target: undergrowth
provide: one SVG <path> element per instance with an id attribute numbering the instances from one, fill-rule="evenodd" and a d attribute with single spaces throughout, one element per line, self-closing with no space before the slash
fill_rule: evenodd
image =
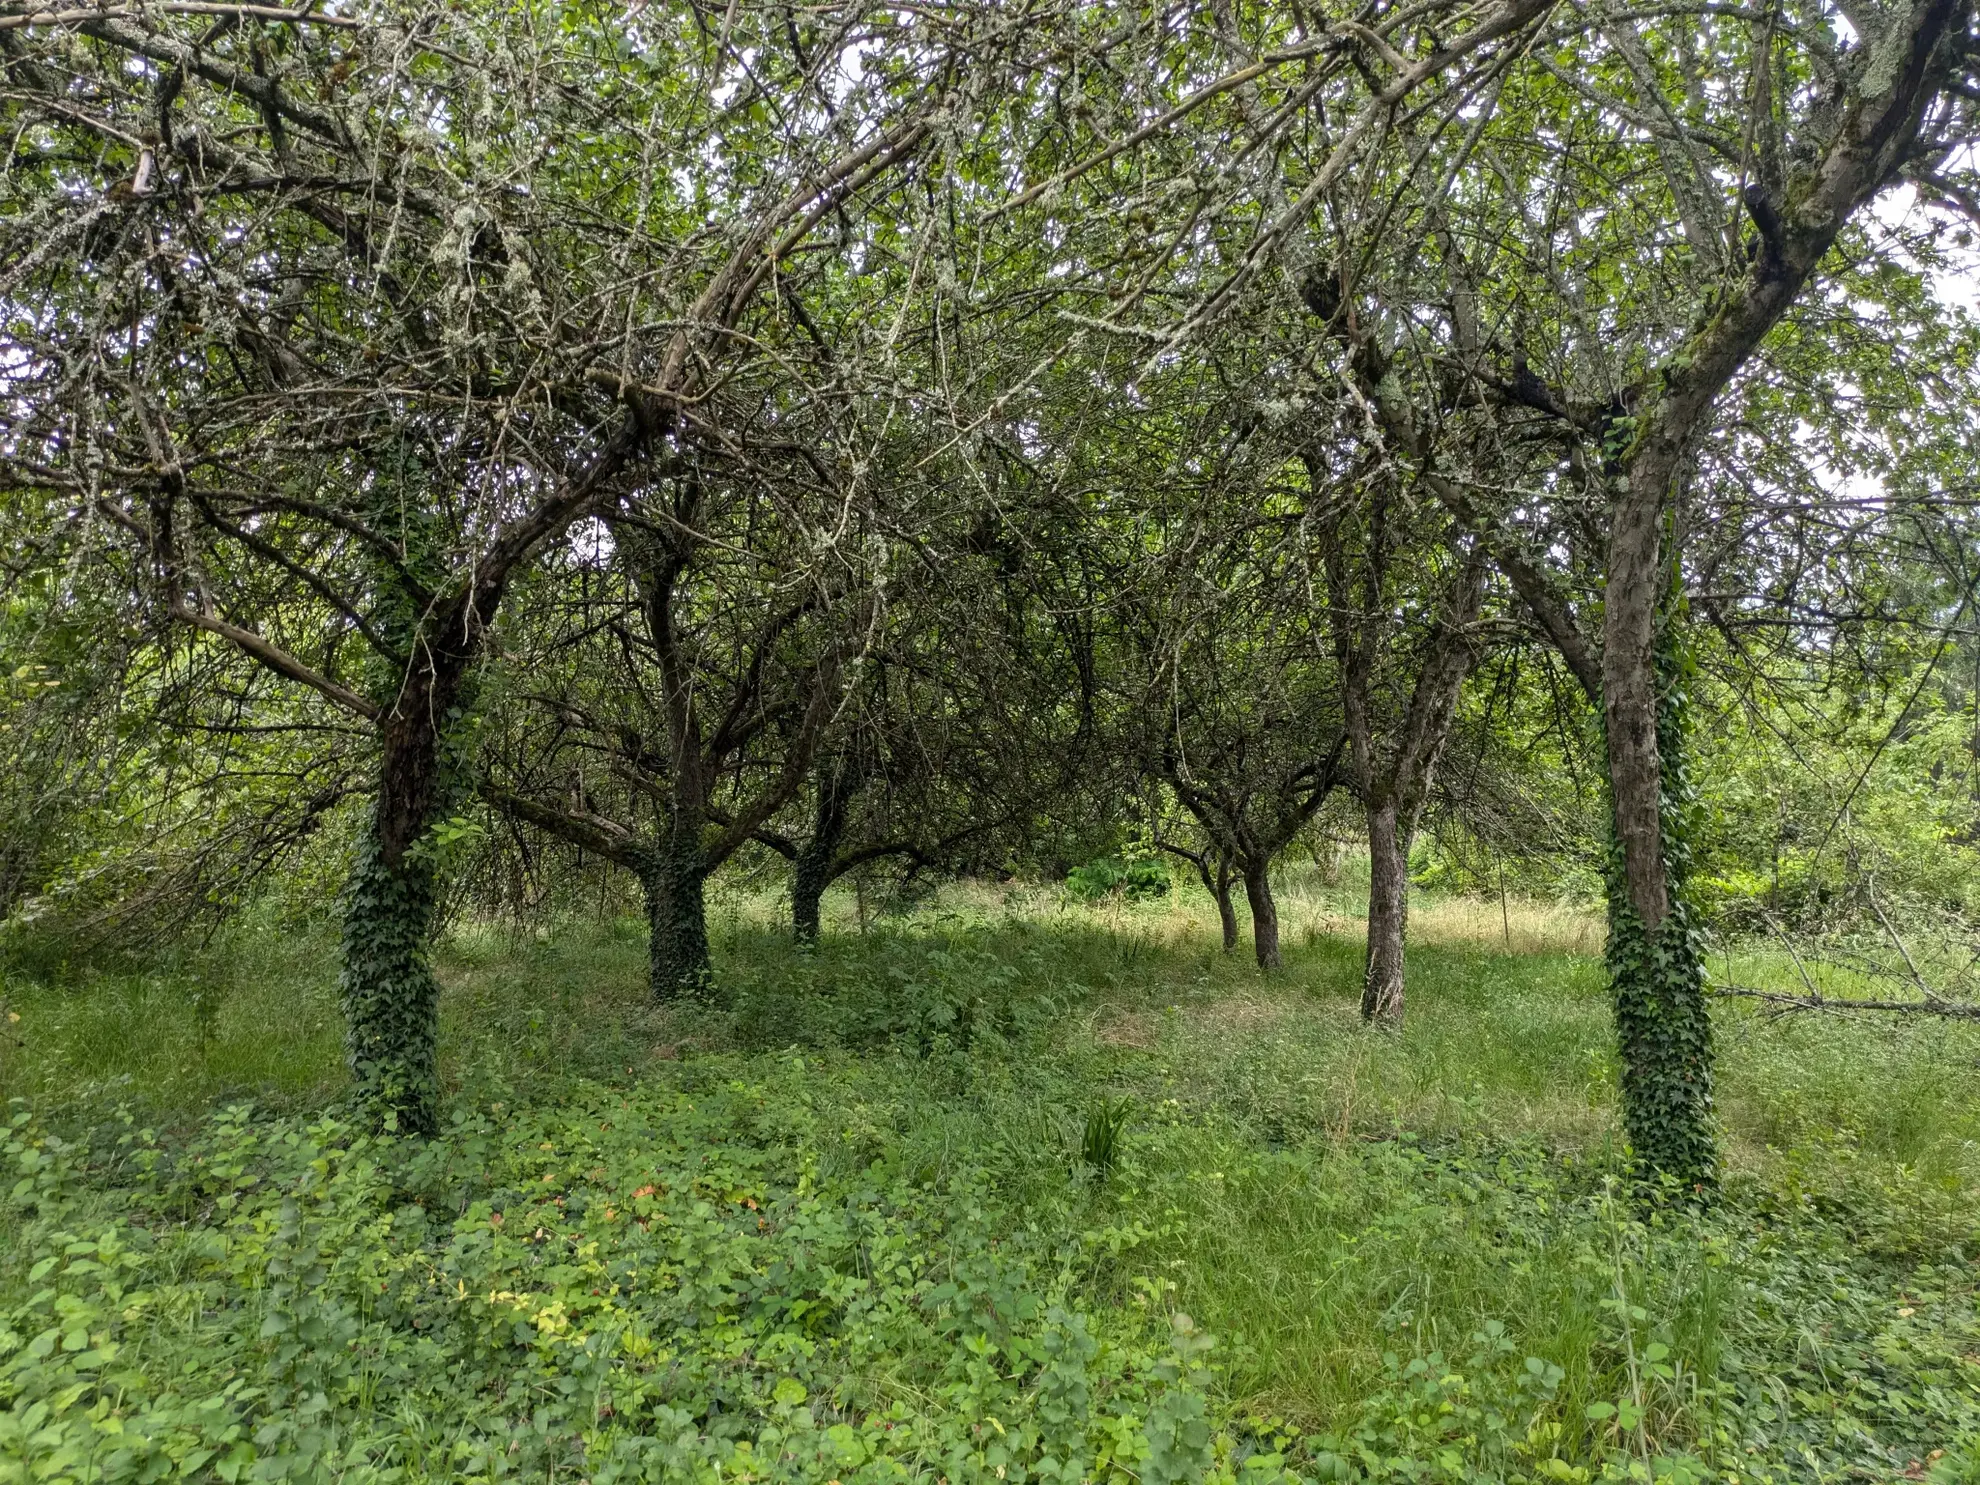
<path id="1" fill-rule="evenodd" d="M 0 1214 L 0 1481 L 334 1479 L 951 1480 L 1980 1480 L 1972 1042 L 1720 1013 L 1730 1174 L 1712 1210 L 1639 1206 L 1622 1186 L 1599 967 L 1583 959 L 1413 950 L 1410 1023 L 1398 1038 L 1355 1029 L 1352 954 L 1326 939 L 1295 949 L 1291 972 L 1269 982 L 1145 918 L 1108 930 L 1012 921 L 833 939 L 806 955 L 735 923 L 716 934 L 726 1004 L 662 1014 L 641 997 L 637 944 L 619 932 L 457 936 L 443 956 L 451 1122 L 429 1143 L 371 1140 L 338 1119 L 334 1062 L 304 1032 L 325 975 L 306 942 L 235 945 L 221 961 L 7 983 L 17 1029 Z M 282 1058 L 255 1063 L 251 1030 L 282 996 L 293 1005 Z M 173 1010 L 204 985 L 221 988 L 190 1023 Z"/>

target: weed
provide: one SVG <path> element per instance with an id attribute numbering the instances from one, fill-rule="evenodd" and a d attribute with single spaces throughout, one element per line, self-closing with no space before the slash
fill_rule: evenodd
<path id="1" fill-rule="evenodd" d="M 1102 1099 L 1087 1115 L 1081 1129 L 1078 1147 L 1078 1164 L 1080 1172 L 1097 1184 L 1104 1184 L 1113 1171 L 1122 1151 L 1122 1140 L 1134 1114 L 1133 1100 L 1126 1097 L 1114 1100 Z"/>

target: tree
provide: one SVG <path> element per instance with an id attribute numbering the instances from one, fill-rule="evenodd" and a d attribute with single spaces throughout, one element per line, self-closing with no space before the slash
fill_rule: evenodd
<path id="1" fill-rule="evenodd" d="M 1261 970 L 1280 968 L 1279 923 L 1269 875 L 1275 859 L 1311 821 L 1341 778 L 1347 739 L 1340 720 L 1338 679 L 1329 670 L 1322 618 L 1306 600 L 1313 577 L 1307 515 L 1295 489 L 1258 487 L 1286 465 L 1269 450 L 1256 461 L 1194 472 L 1207 486 L 1175 520 L 1128 527 L 1131 548 L 1148 554 L 1125 571 L 1118 638 L 1135 691 L 1126 706 L 1143 720 L 1141 745 L 1153 766 L 1208 840 L 1221 872 L 1226 861 L 1243 884 L 1251 916 L 1254 953 Z M 1224 914 L 1208 859 L 1197 862 Z"/>
<path id="2" fill-rule="evenodd" d="M 1710 1179 L 1710 1050 L 1694 915 L 1684 904 L 1683 623 L 1679 561 L 1690 532 L 1689 488 L 1720 402 L 1867 202 L 1908 175 L 1948 202 L 1974 200 L 1960 179 L 1970 16 L 1959 4 L 1926 0 L 1850 25 L 1851 43 L 1837 46 L 1824 13 L 1789 26 L 1743 16 L 1562 14 L 1507 8 L 1417 52 L 1370 40 L 1342 51 L 1382 108 L 1358 112 L 1347 76 L 1320 69 L 1302 92 L 1273 74 L 1286 42 L 1270 17 L 1226 6 L 1207 29 L 1222 57 L 1255 62 L 1229 72 L 1228 108 L 1188 112 L 1177 130 L 1236 162 L 1213 189 L 1180 205 L 1164 280 L 1176 308 L 1135 330 L 1160 344 L 1151 369 L 1240 316 L 1282 268 L 1281 293 L 1300 294 L 1338 344 L 1373 437 L 1490 553 L 1599 709 L 1615 845 L 1611 955 L 1631 1138 L 1645 1164 L 1693 1185 Z M 1530 456 L 1517 500 L 1454 431 L 1503 425 Z M 1145 304 L 1149 277 L 1118 278 L 1114 303 Z M 1598 633 L 1582 626 L 1575 593 L 1600 597 Z"/>
<path id="3" fill-rule="evenodd" d="M 1032 861 L 1057 820 L 1075 829 L 1084 824 L 1080 802 L 1094 797 L 1094 753 L 1079 710 L 1062 704 L 1077 683 L 1070 657 L 1037 628 L 1036 594 L 1027 594 L 1026 559 L 1009 548 L 952 558 L 920 588 L 904 622 L 881 639 L 863 672 L 861 685 L 816 770 L 806 819 L 785 829 L 759 829 L 756 839 L 790 861 L 793 929 L 801 943 L 819 938 L 822 893 L 842 877 L 889 861 L 906 873 L 998 873 L 1007 863 Z"/>
<path id="4" fill-rule="evenodd" d="M 160 620 L 206 634 L 376 727 L 376 800 L 345 901 L 344 994 L 350 1062 L 359 1098 L 387 1126 L 429 1130 L 437 1117 L 436 996 L 426 954 L 446 825 L 471 786 L 477 687 L 498 613 L 518 576 L 572 525 L 721 435 L 723 378 L 753 346 L 744 327 L 763 290 L 824 222 L 925 146 L 972 36 L 930 23 L 928 37 L 883 9 L 848 12 L 808 43 L 779 7 L 738 8 L 719 37 L 693 11 L 649 11 L 630 28 L 519 9 L 273 16 L 225 5 L 196 14 L 44 13 L 0 32 L 20 153 L 5 183 L 9 296 L 31 308 L 7 373 L 5 478 L 67 501 L 67 519 L 116 534 L 139 564 Z"/>
<path id="5" fill-rule="evenodd" d="M 593 552 L 569 551 L 540 588 L 546 602 L 516 666 L 528 688 L 517 698 L 539 715 L 511 719 L 520 729 L 509 768 L 483 792 L 496 807 L 631 870 L 640 881 L 650 919 L 650 986 L 662 1000 L 703 992 L 711 978 L 704 904 L 705 881 L 798 795 L 884 619 L 884 568 L 873 568 L 873 511 L 848 511 L 827 487 L 822 509 L 760 467 L 734 471 L 704 466 L 607 514 Z M 844 541 L 820 550 L 817 533 L 848 517 Z"/>
<path id="6" fill-rule="evenodd" d="M 1482 546 L 1461 541 L 1413 551 L 1391 531 L 1396 514 L 1385 491 L 1367 503 L 1364 545 L 1351 563 L 1343 520 L 1336 524 L 1326 555 L 1330 615 L 1355 782 L 1367 823 L 1370 869 L 1362 1014 L 1365 1020 L 1397 1025 L 1403 1015 L 1410 851 L 1478 644 L 1477 627 L 1487 571 Z M 1442 578 L 1414 603 L 1396 592 L 1395 568 L 1415 565 Z"/>
<path id="7" fill-rule="evenodd" d="M 1410 179 L 1397 145 L 1480 108 L 1545 18 L 1539 8 L 1511 3 L 1474 16 L 1463 30 L 1431 11 L 1391 12 L 1370 29 L 1332 29 L 1320 18 L 1219 3 L 1191 38 L 1207 66 L 1225 69 L 1216 83 L 1180 99 L 1151 126 L 1117 129 L 1138 155 L 1134 172 L 1080 183 L 1088 197 L 1116 190 L 1108 210 L 1066 225 L 1068 278 L 1083 270 L 1107 287 L 1103 314 L 1080 323 L 1154 348 L 1135 370 L 1114 373 L 1115 395 L 1139 401 L 1183 354 L 1211 371 L 1203 407 L 1221 408 L 1219 435 L 1242 448 L 1260 426 L 1296 422 L 1309 430 L 1305 445 L 1275 430 L 1278 459 L 1305 457 L 1314 562 L 1328 545 L 1326 603 L 1336 635 L 1332 655 L 1372 835 L 1368 1011 L 1387 1020 L 1400 1014 L 1408 849 L 1478 636 L 1473 623 L 1483 586 L 1474 540 L 1447 518 L 1415 550 L 1447 547 L 1467 579 L 1421 604 L 1405 635 L 1385 624 L 1395 582 L 1414 579 L 1410 559 L 1390 563 L 1383 544 L 1352 539 L 1357 514 L 1411 503 L 1380 478 L 1387 442 L 1359 407 L 1342 405 L 1337 380 L 1317 361 L 1301 292 L 1318 277 L 1320 218 L 1351 203 L 1387 228 L 1383 197 Z M 1421 241 L 1415 221 L 1355 243 L 1353 257 L 1408 264 Z M 1184 849 L 1223 910 L 1215 848 L 1209 855 Z M 1192 163 L 1215 155 L 1231 163 L 1205 180 Z M 1262 457 L 1256 475 L 1267 486 L 1278 476 Z M 1401 526 L 1378 512 L 1371 526 L 1387 533 Z M 1448 622 L 1421 624 L 1443 602 Z"/>
<path id="8" fill-rule="evenodd" d="M 1617 19 L 1582 59 L 1582 73 L 1616 89 L 1535 82 L 1466 146 L 1502 173 L 1473 191 L 1449 187 L 1429 204 L 1449 215 L 1448 238 L 1479 245 L 1443 253 L 1447 335 L 1420 357 L 1452 375 L 1426 377 L 1412 406 L 1378 326 L 1400 301 L 1370 284 L 1359 315 L 1343 321 L 1356 381 L 1444 507 L 1481 537 L 1600 712 L 1613 830 L 1610 955 L 1631 1144 L 1647 1166 L 1695 1186 L 1712 1179 L 1711 1054 L 1697 916 L 1685 893 L 1690 859 L 1683 584 L 1680 575 L 1697 467 L 1722 398 L 1808 285 L 1855 214 L 1907 171 L 1933 173 L 1961 126 L 1951 101 L 1967 17 L 1957 6 L 1924 4 L 1891 13 L 1857 48 L 1830 48 L 1821 21 L 1787 39 L 1736 20 L 1711 23 L 1702 48 L 1688 19 L 1646 34 Z M 1436 470 L 1413 428 L 1469 385 L 1470 394 L 1514 410 L 1558 450 L 1541 502 L 1518 510 Z M 1597 230 L 1571 229 L 1567 251 L 1543 250 L 1588 203 L 1600 202 Z M 1739 97 L 1757 113 L 1757 129 L 1716 111 L 1709 99 Z M 1601 618 L 1591 625 L 1569 596 L 1592 575 Z M 1742 260 L 1728 203 L 1735 196 L 1754 226 Z M 1701 85 L 1705 67 L 1724 68 L 1723 91 Z M 1549 193 L 1537 220 L 1526 185 Z M 1618 197 L 1610 183 L 1621 177 L 1639 184 Z M 1548 336 L 1548 366 L 1531 342 Z M 1571 142 L 1535 151 L 1535 138 Z M 1504 253 L 1508 239 L 1534 250 Z"/>

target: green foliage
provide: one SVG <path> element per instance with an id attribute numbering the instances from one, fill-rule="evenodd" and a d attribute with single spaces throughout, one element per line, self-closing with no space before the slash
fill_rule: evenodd
<path id="1" fill-rule="evenodd" d="M 1111 1174 L 1120 1157 L 1123 1137 L 1134 1116 L 1135 1109 L 1132 1099 L 1123 1098 L 1115 1100 L 1102 1100 L 1088 1114 L 1081 1129 L 1079 1144 L 1079 1166 L 1096 1181 L 1104 1183 Z"/>
<path id="2" fill-rule="evenodd" d="M 917 931 L 827 938 L 814 954 L 717 918 L 716 951 L 736 1009 L 652 1007 L 639 932 L 461 930 L 439 945 L 450 1122 L 422 1146 L 307 1112 L 331 1095 L 333 986 L 319 949 L 242 942 L 141 989 L 119 978 L 10 987 L 25 1043 L 0 1074 L 51 1108 L 8 1134 L 0 1197 L 0 1467 L 29 1477 L 73 1444 L 97 1478 L 192 1460 L 187 1479 L 588 1474 L 838 1480 L 1140 1479 L 1533 1481 L 1663 1478 L 1793 1482 L 1958 1475 L 1980 1430 L 1980 1343 L 1971 1275 L 1979 1247 L 1980 1039 L 1967 1029 L 1883 1037 L 1721 1005 L 1728 1176 L 1709 1212 L 1637 1206 L 1626 1197 L 1601 973 L 1593 962 L 1422 946 L 1413 966 L 1418 1012 L 1399 1036 L 1357 1034 L 1355 945 L 1296 939 L 1286 973 L 1263 990 L 1204 940 L 1158 933 L 1175 904 L 1136 909 L 1135 935 L 961 922 L 953 901 Z M 317 1083 L 298 1073 L 281 1115 L 187 1116 L 203 1093 L 282 1072 L 238 1057 L 255 1027 L 310 1021 Z M 1069 1142 L 1098 1101 L 1139 1111 L 1105 1185 L 1068 1179 Z M 923 1009 L 977 1000 L 966 1047 L 889 1003 L 899 993 Z M 187 1006 L 200 975 L 223 989 L 207 1054 Z M 125 1122 L 114 1103 L 151 1094 L 145 1117 Z M 209 1082 L 167 1081 L 204 1054 Z"/>
<path id="3" fill-rule="evenodd" d="M 1273 1155 L 1223 1142 L 1217 1185 L 1275 1188 L 1329 1209 L 1335 1285 L 1372 1266 L 1390 1274 L 1389 1348 L 1343 1410 L 1303 1428 L 1240 1407 L 1209 1335 L 1175 1304 L 1170 1255 L 1208 1214 L 1188 1202 L 1205 1129 L 1171 1121 L 1117 1203 L 1052 1200 L 993 1148 L 930 1176 L 898 1133 L 862 1162 L 835 1157 L 859 1072 L 787 1057 L 708 1063 L 633 1089 L 568 1084 L 554 1101 L 461 1108 L 439 1140 L 412 1146 L 330 1120 L 260 1119 L 234 1107 L 181 1147 L 125 1123 L 88 1148 L 17 1114 L 4 1143 L 20 1252 L 0 1302 L 0 1465 L 36 1479 L 466 1477 L 572 1469 L 608 1479 L 1032 1479 L 1399 1480 L 1788 1479 L 1903 1467 L 1980 1424 L 1969 1214 L 1913 1188 L 1838 1178 L 1834 1161 L 1705 1220 L 1635 1220 L 1594 1175 L 1530 1151 L 1314 1150 Z M 1447 1288 L 1435 1319 L 1409 1313 L 1405 1276 L 1417 1269 L 1501 1274 L 1499 1286 Z M 1495 1314 L 1532 1284 L 1551 1294 L 1560 1331 L 1520 1333 Z M 1453 1358 L 1435 1336 L 1472 1315 Z M 1218 1280 L 1189 1278 L 1214 1305 Z"/>
<path id="4" fill-rule="evenodd" d="M 471 676 L 455 693 L 443 716 L 430 719 L 432 758 L 418 758 L 419 743 L 399 743 L 406 757 L 385 751 L 369 828 L 358 841 L 343 899 L 340 991 L 353 1096 L 362 1117 L 386 1131 L 429 1135 L 439 1126 L 438 991 L 430 961 L 430 944 L 446 870 L 459 847 L 477 834 L 478 825 L 460 814 L 471 792 L 480 729 Z M 371 493 L 373 519 L 398 535 L 403 563 L 372 556 L 368 563 L 386 640 L 399 655 L 413 655 L 433 642 L 421 593 L 437 576 L 438 523 L 409 496 L 424 483 L 416 461 L 401 456 L 394 480 L 380 480 Z M 409 673 L 404 665 L 371 658 L 375 702 L 386 712 L 401 704 Z M 403 833 L 396 854 L 385 847 L 395 828 Z"/>
<path id="5" fill-rule="evenodd" d="M 1113 895 L 1133 902 L 1165 896 L 1172 886 L 1169 874 L 1159 862 L 1149 859 L 1127 861 L 1111 856 L 1098 859 L 1068 871 L 1065 890 L 1075 899 L 1091 903 Z"/>
<path id="6" fill-rule="evenodd" d="M 438 1123 L 438 988 L 431 968 L 429 943 L 437 902 L 439 869 L 436 851 L 414 850 L 392 865 L 384 860 L 375 827 L 361 839 L 345 892 L 340 993 L 346 1028 L 346 1055 L 358 1102 L 382 1129 L 430 1133 Z"/>
<path id="7" fill-rule="evenodd" d="M 1081 1259 L 1077 1233 L 1015 1235 L 984 1171 L 965 1167 L 932 1189 L 882 1165 L 828 1171 L 832 1124 L 800 1059 L 629 1092 L 579 1085 L 551 1105 L 459 1110 L 442 1137 L 420 1146 L 375 1139 L 335 1120 L 263 1122 L 236 1106 L 177 1153 L 132 1128 L 94 1156 L 17 1115 L 6 1140 L 13 1219 L 30 1225 L 32 1264 L 0 1323 L 0 1478 L 130 1480 L 159 1478 L 478 1477 L 575 1469 L 595 1479 L 894 1479 L 927 1472 L 960 1479 L 1080 1478 L 1085 1466 L 1176 1482 L 1205 1480 L 1237 1445 L 1205 1398 L 1204 1343 L 1179 1316 L 1169 1342 L 1129 1323 L 1096 1345 L 1092 1320 L 1054 1300 L 1052 1274 Z"/>
<path id="8" fill-rule="evenodd" d="M 1722 934 L 1755 934 L 1777 923 L 1809 936 L 1864 928 L 1877 931 L 1871 899 L 1911 921 L 1980 921 L 1980 767 L 1970 661 L 1926 676 L 1924 662 L 1896 656 L 1889 674 L 1872 687 L 1797 675 L 1770 694 L 1740 696 L 1721 688 L 1704 691 L 1698 740 L 1700 801 L 1705 815 L 1695 882 L 1701 907 Z"/>
<path id="9" fill-rule="evenodd" d="M 792 1046 L 896 1050 L 917 1058 L 950 1061 L 977 1048 L 1002 1048 L 1014 1037 L 1035 1029 L 1062 1004 L 1068 987 L 1057 987 L 1038 953 L 1007 958 L 966 935 L 945 940 L 883 930 L 862 943 L 825 942 L 813 958 L 769 964 L 735 976 L 733 1034 L 743 1045 L 762 1048 Z"/>
<path id="10" fill-rule="evenodd" d="M 706 867 L 696 843 L 672 832 L 642 856 L 641 884 L 645 896 L 649 929 L 649 986 L 657 1001 L 706 998 L 715 990 L 707 936 L 705 900 Z"/>

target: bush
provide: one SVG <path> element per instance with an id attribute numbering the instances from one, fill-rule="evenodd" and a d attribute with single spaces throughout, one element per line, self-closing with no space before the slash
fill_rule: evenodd
<path id="1" fill-rule="evenodd" d="M 1041 1025 L 1074 991 L 1057 985 L 1036 956 L 1007 959 L 964 937 L 937 941 L 908 934 L 877 933 L 858 941 L 823 944 L 813 957 L 794 963 L 775 961 L 738 980 L 731 993 L 733 1012 L 727 1033 L 745 1047 L 763 1049 L 800 1046 L 852 1050 L 894 1050 L 922 1058 L 953 1057 L 1001 1044 Z"/>
<path id="2" fill-rule="evenodd" d="M 1166 895 L 1172 886 L 1168 873 L 1160 863 L 1145 858 L 1126 862 L 1117 857 L 1105 857 L 1072 869 L 1067 875 L 1066 890 L 1076 900 L 1091 902 L 1113 896 L 1132 901 L 1148 900 Z"/>

